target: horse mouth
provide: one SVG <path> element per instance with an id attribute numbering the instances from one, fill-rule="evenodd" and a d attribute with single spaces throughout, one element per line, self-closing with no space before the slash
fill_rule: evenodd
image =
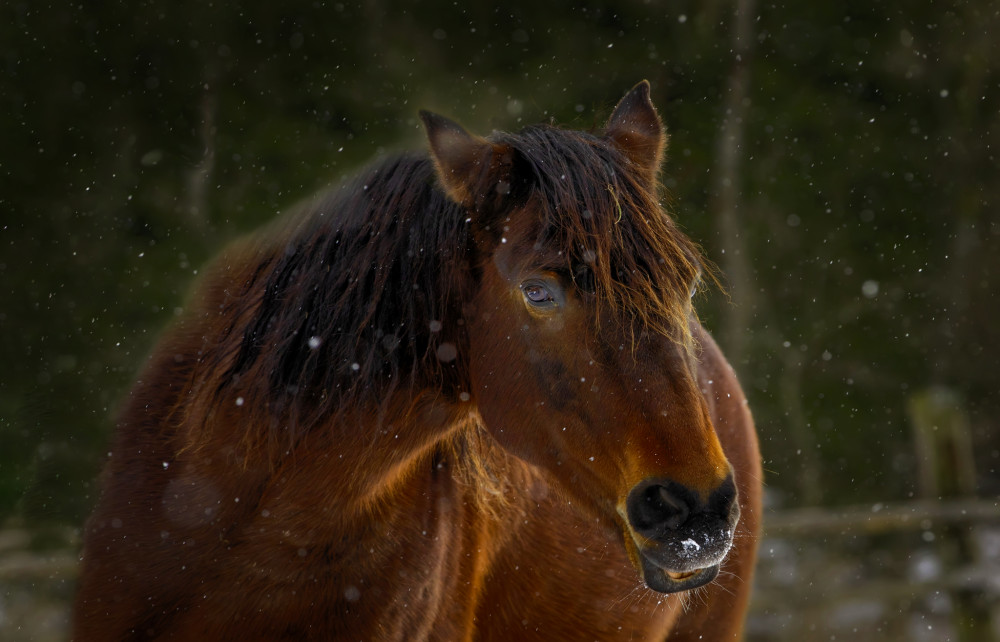
<path id="1" fill-rule="evenodd" d="M 697 537 L 703 542 L 698 546 L 693 535 L 679 542 L 674 541 L 680 537 L 658 542 L 647 540 L 641 545 L 633 540 L 636 561 L 641 578 L 649 589 L 663 593 L 674 593 L 694 589 L 712 582 L 719 574 L 721 565 L 729 552 L 732 543 L 731 530 L 726 529 L 713 538 L 702 534 Z"/>
<path id="2" fill-rule="evenodd" d="M 719 575 L 720 565 L 716 564 L 698 569 L 678 571 L 662 568 L 644 555 L 640 554 L 641 560 L 642 577 L 647 587 L 661 593 L 672 593 L 694 589 L 709 583 Z"/>
<path id="3" fill-rule="evenodd" d="M 666 575 L 672 580 L 677 581 L 682 581 L 687 579 L 696 575 L 698 573 L 695 571 L 681 572 L 676 572 L 666 571 Z"/>

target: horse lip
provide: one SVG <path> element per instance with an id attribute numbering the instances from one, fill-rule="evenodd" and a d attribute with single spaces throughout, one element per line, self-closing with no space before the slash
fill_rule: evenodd
<path id="1" fill-rule="evenodd" d="M 673 538 L 665 540 L 657 540 L 631 533 L 632 540 L 639 558 L 660 569 L 666 569 L 677 575 L 698 571 L 719 564 L 726 558 L 734 543 L 731 529 L 726 529 L 713 536 L 703 533 L 674 534 Z M 700 545 L 697 540 L 701 540 Z"/>
<path id="2" fill-rule="evenodd" d="M 699 569 L 680 571 L 675 571 L 661 567 L 644 554 L 640 552 L 639 556 L 641 561 L 642 576 L 646 586 L 652 590 L 662 593 L 672 593 L 694 589 L 713 581 L 719 575 L 720 565 L 716 564 Z"/>
<path id="3" fill-rule="evenodd" d="M 667 576 L 669 576 L 672 580 L 677 581 L 682 581 L 687 579 L 697 574 L 699 572 L 697 571 L 675 572 L 669 571 L 665 571 Z"/>

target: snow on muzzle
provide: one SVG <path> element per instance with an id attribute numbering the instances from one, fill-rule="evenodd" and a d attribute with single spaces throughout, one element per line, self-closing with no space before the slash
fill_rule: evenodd
<path id="1" fill-rule="evenodd" d="M 666 593 L 692 589 L 712 581 L 718 574 L 720 566 L 731 547 L 739 513 L 736 488 L 731 474 L 703 500 L 700 494 L 683 485 L 668 479 L 647 479 L 635 485 L 626 497 L 625 514 L 637 550 L 638 564 L 645 582 L 650 589 Z"/>

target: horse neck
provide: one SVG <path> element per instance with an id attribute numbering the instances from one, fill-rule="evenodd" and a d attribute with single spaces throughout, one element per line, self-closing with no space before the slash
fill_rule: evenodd
<path id="1" fill-rule="evenodd" d="M 303 477 L 306 485 L 326 488 L 328 506 L 331 492 L 335 492 L 337 504 L 347 517 L 356 517 L 362 524 L 375 512 L 382 518 L 391 513 L 397 520 L 420 519 L 421 503 L 436 511 L 443 506 L 460 507 L 461 517 L 453 510 L 450 519 L 483 525 L 491 531 L 498 527 L 508 531 L 526 510 L 527 490 L 545 485 L 541 474 L 533 467 L 503 451 L 483 429 L 477 414 L 464 405 L 449 404 L 436 393 L 423 392 L 416 394 L 398 393 L 376 413 L 369 410 L 338 415 L 328 430 L 316 431 L 316 440 L 297 449 L 316 461 L 316 470 L 300 461 L 290 464 L 288 472 Z"/>
<path id="2" fill-rule="evenodd" d="M 508 454 L 486 433 L 477 414 L 466 407 L 456 407 L 444 402 L 435 393 L 424 393 L 392 405 L 369 426 L 367 441 L 352 447 L 352 465 L 362 483 L 367 484 L 367 492 L 358 496 L 362 502 L 382 502 L 391 499 L 394 489 L 401 484 L 424 487 L 441 477 L 448 477 L 465 502 L 489 519 L 505 519 L 503 513 L 517 494 L 511 490 L 527 488 L 541 480 L 535 468 Z"/>
<path id="3" fill-rule="evenodd" d="M 462 412 L 436 395 L 425 393 L 410 394 L 404 391 L 395 393 L 392 397 L 377 406 L 373 403 L 335 413 L 326 425 L 314 429 L 295 449 L 286 469 L 293 474 L 304 465 L 303 458 L 313 461 L 320 468 L 314 472 L 316 483 L 336 485 L 329 490 L 336 493 L 339 506 L 349 512 L 363 512 L 377 506 L 383 506 L 399 494 L 403 485 L 412 487 L 430 484 L 436 470 L 434 461 L 453 439 L 462 426 Z"/>

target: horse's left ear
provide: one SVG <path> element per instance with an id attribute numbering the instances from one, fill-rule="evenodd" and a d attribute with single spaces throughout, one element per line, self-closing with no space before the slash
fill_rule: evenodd
<path id="1" fill-rule="evenodd" d="M 425 126 L 431 150 L 431 154 L 441 183 L 450 198 L 464 206 L 480 208 L 489 198 L 506 194 L 495 194 L 494 186 L 510 184 L 503 181 L 504 167 L 510 165 L 509 150 L 503 145 L 495 145 L 480 137 L 472 135 L 456 123 L 442 116 L 422 110 L 420 116 Z"/>
<path id="2" fill-rule="evenodd" d="M 606 136 L 613 141 L 640 170 L 652 180 L 656 176 L 666 148 L 667 136 L 661 121 L 650 99 L 650 86 L 647 80 L 643 80 L 624 96 L 615 108 L 605 128 Z"/>

